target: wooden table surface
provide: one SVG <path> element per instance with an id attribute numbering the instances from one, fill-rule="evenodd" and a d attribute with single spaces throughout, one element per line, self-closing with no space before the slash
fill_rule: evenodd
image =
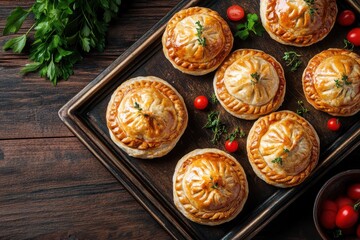
<path id="1" fill-rule="evenodd" d="M 27 63 L 27 54 L 14 54 L 1 50 L 0 55 L 0 224 L 0 239 L 170 239 L 170 236 L 101 164 L 67 128 L 58 117 L 58 110 L 77 93 L 83 88 L 177 4 L 180 0 L 167 1 L 161 0 L 129 0 L 122 3 L 119 18 L 113 22 L 108 33 L 107 46 L 103 53 L 93 52 L 85 56 L 84 60 L 76 65 L 74 75 L 67 81 L 61 81 L 56 87 L 36 74 L 31 74 L 23 77 L 18 73 L 22 66 Z M 320 239 L 316 232 L 312 219 L 312 205 L 321 182 L 292 203 L 288 209 L 281 213 L 254 238 L 256 239 Z M 14 1 L 1 0 L 0 5 L 0 31 L 4 29 L 6 17 L 17 6 L 28 7 L 34 3 L 30 0 Z M 351 168 L 359 168 L 359 149 L 357 149 L 337 167 L 336 171 Z M 19 33 L 24 33 L 32 23 L 29 19 Z M 0 40 L 1 48 L 9 37 L 1 35 Z"/>

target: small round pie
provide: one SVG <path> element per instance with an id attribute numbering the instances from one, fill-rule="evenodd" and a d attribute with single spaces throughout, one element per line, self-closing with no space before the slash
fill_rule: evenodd
<path id="1" fill-rule="evenodd" d="M 303 73 L 302 79 L 303 89 L 307 100 L 315 109 L 326 112 L 331 115 L 336 116 L 351 116 L 356 114 L 360 109 L 360 56 L 354 52 L 344 49 L 333 49 L 325 50 L 314 56 L 309 62 Z"/>
<path id="2" fill-rule="evenodd" d="M 263 51 L 251 49 L 239 49 L 230 54 L 216 72 L 213 84 L 215 93 L 217 98 L 226 111 L 236 117 L 243 119 L 252 120 L 276 110 L 280 107 L 284 99 L 286 88 L 286 83 L 283 69 L 280 63 L 273 57 Z"/>
<path id="3" fill-rule="evenodd" d="M 192 75 L 204 75 L 215 70 L 230 52 L 233 46 L 233 35 L 227 23 L 217 12 L 207 8 L 201 7 L 192 7 L 178 12 L 169 20 L 162 38 L 163 51 L 167 59 L 171 62 L 174 67 L 184 73 Z"/>
<path id="4" fill-rule="evenodd" d="M 307 0 L 260 0 L 260 15 L 263 26 L 272 39 L 282 44 L 302 47 L 310 45 L 320 41 L 327 36 L 335 24 L 337 15 L 337 5 L 336 0 L 317 0 L 313 1 Z"/>
<path id="5" fill-rule="evenodd" d="M 112 141 L 130 156 L 147 159 L 159 157 L 163 156 L 172 150 L 186 129 L 188 121 L 188 113 L 183 99 L 179 93 L 167 82 L 157 77 L 151 76 L 140 76 L 128 80 L 124 82 L 114 91 L 108 104 L 106 115 L 107 125 Z"/>
<path id="6" fill-rule="evenodd" d="M 209 148 L 205 149 L 197 149 L 187 154 L 178 161 L 173 178 L 173 196 L 175 205 L 180 212 L 187 218 L 194 222 L 205 225 L 218 225 L 229 221 L 235 218 L 242 210 L 248 196 L 248 182 L 244 170 L 238 161 L 233 157 L 223 151 L 216 149 Z"/>
<path id="7" fill-rule="evenodd" d="M 274 186 L 284 188 L 292 187 L 301 183 L 309 176 L 316 166 L 319 158 L 320 148 L 320 141 L 316 132 L 310 123 L 297 114 L 291 111 L 274 112 L 258 119 L 251 128 L 247 140 L 247 153 L 249 161 L 256 175 L 261 179 L 267 183 Z"/>

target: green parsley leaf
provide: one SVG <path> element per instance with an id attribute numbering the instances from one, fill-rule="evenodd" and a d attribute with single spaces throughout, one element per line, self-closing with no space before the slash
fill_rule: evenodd
<path id="1" fill-rule="evenodd" d="M 23 34 L 23 35 L 10 39 L 4 44 L 3 49 L 5 50 L 12 49 L 14 53 L 21 53 L 26 44 L 27 37 L 26 34 Z"/>
<path id="2" fill-rule="evenodd" d="M 24 10 L 23 8 L 19 7 L 17 7 L 11 12 L 7 19 L 5 27 L 3 30 L 3 35 L 7 35 L 15 33 L 19 32 L 18 31 L 21 27 L 23 23 L 28 16 L 30 12 L 29 10 Z"/>
<path id="3" fill-rule="evenodd" d="M 254 84 L 258 83 L 260 79 L 260 74 L 256 72 L 254 73 L 252 73 L 251 76 L 252 80 L 251 78 L 251 83 Z"/>
<path id="4" fill-rule="evenodd" d="M 245 40 L 249 37 L 251 31 L 252 32 L 258 36 L 262 36 L 262 35 L 265 30 L 262 25 L 257 14 L 253 13 L 254 14 L 251 13 L 247 14 L 247 18 L 245 23 L 241 23 L 237 25 L 237 31 L 235 34 L 236 37 L 237 35 L 240 39 Z"/>

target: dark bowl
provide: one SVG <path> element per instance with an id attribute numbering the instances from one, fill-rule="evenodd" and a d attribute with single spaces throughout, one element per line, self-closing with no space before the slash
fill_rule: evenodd
<path id="1" fill-rule="evenodd" d="M 320 207 L 324 201 L 328 199 L 335 200 L 338 196 L 342 195 L 346 195 L 346 187 L 353 183 L 360 182 L 360 169 L 352 169 L 354 170 L 349 170 L 339 173 L 328 180 L 321 188 L 316 197 L 313 209 L 313 219 L 317 230 L 322 239 L 326 240 L 330 240 L 335 239 L 332 234 L 332 231 L 326 229 L 321 226 L 319 222 L 320 212 Z M 347 236 L 345 235 L 343 239 L 350 240 L 357 239 L 355 235 L 351 235 Z"/>

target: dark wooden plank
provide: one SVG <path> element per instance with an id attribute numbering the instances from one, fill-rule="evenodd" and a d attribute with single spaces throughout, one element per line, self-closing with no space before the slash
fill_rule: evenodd
<path id="1" fill-rule="evenodd" d="M 27 54 L 14 54 L 10 52 L 0 51 L 0 70 L 2 71 L 0 85 L 0 135 L 0 139 L 29 138 L 48 137 L 73 136 L 58 118 L 57 111 L 69 100 L 100 73 L 156 23 L 179 2 L 179 0 L 173 1 L 125 0 L 121 6 L 121 10 L 117 19 L 112 22 L 108 33 L 107 42 L 107 46 L 104 52 L 92 52 L 86 55 L 82 62 L 78 63 L 75 67 L 75 75 L 71 76 L 69 80 L 60 82 L 56 87 L 53 87 L 50 82 L 41 78 L 36 74 L 30 74 L 27 76 L 23 77 L 18 73 L 22 66 L 27 63 Z M 18 6 L 28 8 L 35 1 L 0 1 L 0 31 L 2 31 L 5 25 L 5 21 L 11 10 Z M 24 33 L 33 22 L 30 19 L 25 21 L 24 25 L 18 33 Z M 1 48 L 10 36 L 1 36 L 0 41 Z"/>
<path id="2" fill-rule="evenodd" d="M 170 239 L 169 235 L 161 227 L 129 194 L 89 152 L 77 139 L 73 138 L 55 138 L 31 140 L 9 140 L 0 142 L 0 239 L 128 239 Z"/>

